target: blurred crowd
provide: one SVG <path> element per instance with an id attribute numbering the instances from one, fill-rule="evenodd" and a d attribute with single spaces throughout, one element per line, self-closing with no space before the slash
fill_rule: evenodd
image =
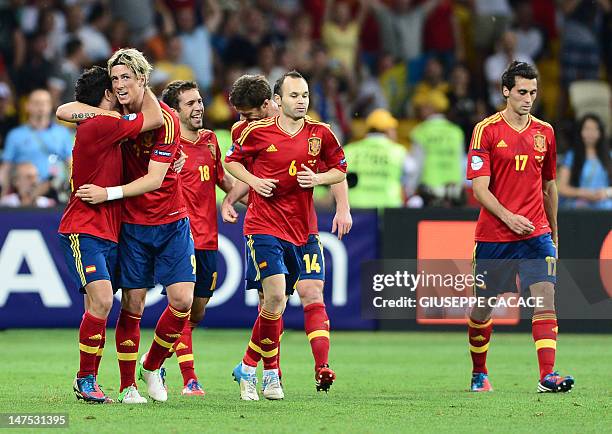
<path id="1" fill-rule="evenodd" d="M 354 207 L 445 206 L 475 205 L 464 180 L 465 157 L 474 124 L 505 105 L 500 90 L 500 75 L 513 58 L 535 64 L 540 72 L 538 102 L 534 114 L 555 126 L 559 151 L 559 186 L 563 206 L 612 209 L 612 169 L 609 147 L 612 57 L 612 0 L 104 0 L 0 0 L 0 206 L 52 206 L 67 201 L 73 130 L 54 121 L 55 107 L 73 99 L 74 83 L 84 68 L 97 64 L 104 65 L 115 49 L 131 46 L 142 50 L 154 66 L 150 84 L 158 95 L 170 80 L 196 80 L 206 101 L 206 127 L 217 131 L 222 146 L 229 147 L 229 128 L 238 118 L 227 98 L 232 83 L 242 74 L 263 74 L 272 83 L 286 70 L 297 69 L 308 79 L 311 92 L 310 115 L 330 124 L 345 147 L 352 174 L 351 202 Z M 325 204 L 325 191 L 316 195 Z"/>

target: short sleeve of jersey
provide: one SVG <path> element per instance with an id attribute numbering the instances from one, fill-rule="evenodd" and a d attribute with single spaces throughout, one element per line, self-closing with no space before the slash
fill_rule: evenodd
<path id="1" fill-rule="evenodd" d="M 180 125 L 177 117 L 172 115 L 169 111 L 162 108 L 163 121 L 163 125 L 156 130 L 155 142 L 151 152 L 150 159 L 161 163 L 170 163 L 174 161 L 175 154 L 180 142 Z"/>
<path id="2" fill-rule="evenodd" d="M 96 117 L 96 128 L 99 135 L 108 137 L 108 141 L 111 143 L 118 143 L 126 138 L 135 139 L 141 131 L 144 119 L 142 113 L 119 116 L 102 115 Z"/>
<path id="3" fill-rule="evenodd" d="M 490 129 L 487 128 L 480 123 L 475 126 L 473 133 L 467 160 L 467 179 L 471 180 L 471 179 L 482 176 L 491 176 L 490 163 L 490 157 L 491 141 Z"/>
<path id="4" fill-rule="evenodd" d="M 319 168 L 324 165 L 328 170 L 335 168 L 346 173 L 347 169 L 347 161 L 343 150 L 337 138 L 330 128 L 326 127 L 324 129 L 323 140 L 324 140 L 321 158 L 323 165 L 319 164 Z"/>
<path id="5" fill-rule="evenodd" d="M 554 131 L 551 129 L 550 141 L 548 145 L 542 169 L 542 176 L 543 180 L 552 180 L 556 179 L 556 141 Z"/>

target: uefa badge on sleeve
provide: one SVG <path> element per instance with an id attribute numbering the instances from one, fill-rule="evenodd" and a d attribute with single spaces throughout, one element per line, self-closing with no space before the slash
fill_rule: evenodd
<path id="1" fill-rule="evenodd" d="M 481 169 L 482 168 L 484 163 L 482 158 L 476 155 L 471 156 L 471 160 L 470 165 L 472 170 L 477 171 Z"/>

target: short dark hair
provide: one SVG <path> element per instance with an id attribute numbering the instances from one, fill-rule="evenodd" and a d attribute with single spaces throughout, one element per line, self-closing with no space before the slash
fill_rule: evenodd
<path id="1" fill-rule="evenodd" d="M 162 93 L 161 99 L 165 103 L 170 107 L 178 111 L 179 109 L 179 98 L 181 93 L 188 90 L 195 89 L 199 90 L 197 83 L 193 81 L 178 80 L 174 80 L 168 84 Z"/>
<path id="2" fill-rule="evenodd" d="M 533 66 L 528 63 L 514 60 L 508 67 L 504 72 L 501 79 L 502 87 L 502 91 L 505 86 L 509 91 L 515 86 L 516 82 L 516 77 L 520 77 L 528 79 L 538 79 L 538 73 L 534 66 Z"/>
<path id="3" fill-rule="evenodd" d="M 274 94 L 282 97 L 282 86 L 284 82 L 287 77 L 290 77 L 298 79 L 305 79 L 298 71 L 294 70 L 287 72 L 280 77 L 276 82 L 274 86 Z"/>
<path id="4" fill-rule="evenodd" d="M 112 90 L 112 83 L 110 78 L 106 69 L 99 66 L 94 66 L 84 72 L 83 72 L 76 82 L 75 91 L 75 97 L 76 101 L 97 107 L 101 102 L 104 97 L 106 90 Z"/>
<path id="5" fill-rule="evenodd" d="M 271 99 L 272 95 L 272 91 L 266 78 L 262 75 L 241 75 L 233 84 L 229 96 L 229 101 L 234 107 L 242 109 L 249 109 L 261 107 L 265 101 Z"/>
<path id="6" fill-rule="evenodd" d="M 78 37 L 74 36 L 69 38 L 65 45 L 65 56 L 68 57 L 72 56 L 75 53 L 83 46 L 82 42 Z"/>

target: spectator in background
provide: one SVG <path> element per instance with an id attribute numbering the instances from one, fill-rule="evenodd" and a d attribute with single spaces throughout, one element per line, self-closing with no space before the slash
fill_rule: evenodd
<path id="1" fill-rule="evenodd" d="M 175 80 L 190 81 L 195 81 L 195 74 L 192 68 L 187 64 L 182 63 L 181 60 L 184 58 L 182 42 L 181 38 L 176 34 L 174 35 L 169 35 L 166 39 L 166 58 L 155 63 L 151 78 L 155 82 L 155 75 L 164 74 L 165 80 L 165 84 Z"/>
<path id="2" fill-rule="evenodd" d="M 24 34 L 19 26 L 19 22 L 17 17 L 18 13 L 18 7 L 21 2 L 18 0 L 11 0 L 8 5 L 4 3 L 0 8 L 0 56 L 3 64 L 12 69 L 19 69 L 25 60 L 27 48 L 27 44 Z"/>
<path id="3" fill-rule="evenodd" d="M 415 157 L 419 163 L 420 173 L 418 190 L 426 205 L 440 206 L 459 205 L 463 204 L 465 197 L 463 189 L 465 150 L 463 133 L 460 127 L 447 120 L 443 114 L 446 108 L 447 101 L 445 95 L 439 92 L 431 92 L 424 99 L 415 101 L 416 106 L 424 120 L 413 129 L 411 135 Z"/>
<path id="4" fill-rule="evenodd" d="M 559 170 L 558 179 L 559 195 L 566 199 L 563 204 L 568 207 L 577 208 L 612 209 L 612 189 L 610 182 L 612 178 L 612 165 L 609 145 L 605 137 L 603 124 L 600 118 L 592 114 L 587 114 L 580 121 L 578 125 L 578 132 L 573 150 L 568 151 Z"/>
<path id="5" fill-rule="evenodd" d="M 352 74 L 355 69 L 359 45 L 359 35 L 368 10 L 366 0 L 358 0 L 358 9 L 354 19 L 351 18 L 351 10 L 350 6 L 346 1 L 326 0 L 322 29 L 322 40 L 327 50 L 331 60 L 339 63 L 345 71 Z"/>
<path id="6" fill-rule="evenodd" d="M 51 94 L 46 89 L 35 89 L 29 96 L 26 108 L 28 115 L 28 123 L 20 126 L 10 131 L 6 138 L 0 169 L 0 184 L 3 196 L 9 194 L 9 176 L 13 167 L 18 164 L 27 162 L 35 165 L 41 181 L 39 188 L 39 195 L 46 195 L 50 193 L 51 181 L 60 183 L 66 180 L 73 143 L 73 138 L 69 129 L 51 122 L 52 107 Z"/>
<path id="7" fill-rule="evenodd" d="M 52 199 L 40 195 L 40 188 L 38 174 L 35 164 L 27 162 L 17 164 L 14 168 L 14 172 L 12 176 L 13 180 L 12 184 L 15 192 L 1 197 L 0 200 L 0 206 L 9 207 L 29 207 L 46 208 L 54 206 L 57 203 Z"/>
<path id="8" fill-rule="evenodd" d="M 356 175 L 357 183 L 351 190 L 349 197 L 350 207 L 355 208 L 373 208 L 402 207 L 404 203 L 404 196 L 403 187 L 407 173 L 414 173 L 416 168 L 414 162 L 408 157 L 406 149 L 396 142 L 398 121 L 387 111 L 382 109 L 376 109 L 366 119 L 368 133 L 364 139 L 345 145 L 344 150 L 350 174 Z"/>
<path id="9" fill-rule="evenodd" d="M 9 131 L 18 126 L 18 120 L 10 87 L 4 82 L 0 82 L 0 152 L 4 147 L 5 139 Z"/>
<path id="10" fill-rule="evenodd" d="M 65 103 L 74 100 L 74 90 L 76 82 L 88 61 L 81 40 L 77 37 L 72 37 L 66 44 L 64 51 L 65 51 L 65 56 L 62 60 L 59 69 L 58 76 L 65 84 L 63 93 L 60 100 L 61 103 Z"/>
<path id="11" fill-rule="evenodd" d="M 299 71 L 310 71 L 311 69 L 314 46 L 312 35 L 312 20 L 309 15 L 295 15 L 291 28 L 292 30 L 289 34 L 289 38 L 286 43 L 285 48 L 290 66 L 290 69 L 295 69 Z"/>
<path id="12" fill-rule="evenodd" d="M 382 42 L 382 46 L 391 54 L 396 58 L 406 62 L 417 59 L 421 56 L 423 47 L 422 39 L 424 23 L 429 14 L 438 4 L 440 0 L 426 0 L 418 4 L 412 0 L 394 0 L 392 8 L 388 6 L 380 0 L 371 0 L 370 5 L 373 9 L 376 15 L 380 28 Z"/>
<path id="13" fill-rule="evenodd" d="M 470 137 L 475 124 L 485 117 L 486 109 L 484 102 L 476 97 L 476 93 L 472 87 L 470 81 L 470 73 L 467 67 L 463 64 L 457 64 L 450 73 L 450 87 L 447 96 L 449 103 L 448 119 L 460 127 L 464 133 L 464 137 Z M 465 151 L 468 152 L 469 143 L 466 139 L 465 144 Z"/>
<path id="14" fill-rule="evenodd" d="M 28 38 L 28 48 L 27 57 L 21 68 L 13 72 L 12 77 L 16 92 L 18 96 L 26 95 L 35 89 L 48 87 L 50 79 L 54 76 L 54 68 L 51 62 L 45 58 L 44 53 L 47 47 L 47 35 L 41 32 L 37 32 Z"/>
<path id="15" fill-rule="evenodd" d="M 509 27 L 512 15 L 512 10 L 509 4 L 508 0 L 472 0 L 473 10 L 475 18 L 474 29 L 474 43 L 477 50 L 486 52 L 490 50 L 494 41 L 497 41 Z"/>
<path id="16" fill-rule="evenodd" d="M 445 73 L 448 73 L 456 61 L 463 61 L 465 57 L 465 48 L 463 43 L 464 39 L 461 28 L 455 15 L 452 0 L 442 0 L 430 14 L 426 21 L 424 29 L 424 51 L 429 55 L 433 55 L 440 59 L 443 65 Z"/>
<path id="17" fill-rule="evenodd" d="M 332 67 L 328 67 L 323 73 L 319 81 L 311 80 L 311 107 L 322 121 L 329 124 L 338 137 L 340 143 L 344 143 L 345 138 L 349 136 L 350 132 L 350 122 L 351 114 L 349 111 L 351 106 L 347 97 L 347 93 L 342 90 L 347 87 L 346 77 L 339 76 L 337 72 Z"/>
<path id="18" fill-rule="evenodd" d="M 110 7 L 113 17 L 120 19 L 126 22 L 129 30 L 129 34 L 131 38 L 130 44 L 136 46 L 141 45 L 155 34 L 157 30 L 155 24 L 155 12 L 159 8 L 158 4 L 159 0 L 110 0 Z"/>
<path id="19" fill-rule="evenodd" d="M 561 35 L 561 52 L 560 56 L 561 66 L 561 81 L 565 87 L 572 82 L 578 80 L 595 80 L 599 78 L 599 70 L 601 63 L 599 38 L 604 13 L 609 12 L 612 7 L 609 0 L 565 0 L 561 3 L 564 16 L 564 26 Z M 611 41 L 607 41 L 608 46 Z"/>
<path id="20" fill-rule="evenodd" d="M 516 35 L 517 43 L 516 47 L 517 51 L 530 57 L 536 61 L 540 59 L 545 46 L 546 39 L 543 30 L 534 24 L 532 2 L 529 0 L 520 0 L 515 7 L 515 16 L 513 30 Z"/>
<path id="21" fill-rule="evenodd" d="M 439 97 L 443 95 L 444 99 L 449 89 L 449 84 L 445 80 L 443 67 L 440 61 L 437 58 L 433 57 L 427 61 L 423 79 L 416 86 L 414 90 L 413 101 L 414 106 L 414 101 L 423 100 L 428 100 L 431 93 L 435 92 Z M 444 106 L 448 107 L 448 100 Z"/>
<path id="22" fill-rule="evenodd" d="M 193 69 L 198 84 L 203 93 L 207 93 L 210 89 L 213 83 L 214 78 L 213 67 L 213 54 L 211 42 L 211 34 L 216 32 L 220 24 L 222 18 L 222 14 L 217 0 L 207 0 L 203 2 L 202 11 L 202 15 L 205 19 L 203 24 L 197 25 L 194 10 L 190 7 L 181 7 L 176 13 L 176 17 L 179 34 L 182 44 L 182 52 L 181 63 L 188 65 Z M 206 12 L 206 6 L 210 9 Z"/>
<path id="23" fill-rule="evenodd" d="M 501 83 L 500 78 L 510 63 L 515 60 L 533 65 L 535 64 L 531 57 L 517 50 L 517 41 L 516 34 L 511 31 L 506 31 L 497 43 L 497 52 L 486 59 L 485 66 L 485 76 L 488 84 L 489 104 L 493 110 L 498 110 L 506 103 L 500 91 L 501 87 Z"/>
<path id="24" fill-rule="evenodd" d="M 90 10 L 88 16 L 86 25 L 80 28 L 78 35 L 83 45 L 84 50 L 88 58 L 94 63 L 105 62 L 112 54 L 110 44 L 106 36 L 108 30 L 111 23 L 111 16 L 110 11 L 102 2 L 96 2 Z"/>
<path id="25" fill-rule="evenodd" d="M 264 75 L 269 83 L 274 83 L 287 71 L 277 64 L 280 57 L 274 45 L 270 44 L 263 44 L 258 48 L 257 53 L 258 65 L 247 70 L 247 74 L 256 75 Z"/>

